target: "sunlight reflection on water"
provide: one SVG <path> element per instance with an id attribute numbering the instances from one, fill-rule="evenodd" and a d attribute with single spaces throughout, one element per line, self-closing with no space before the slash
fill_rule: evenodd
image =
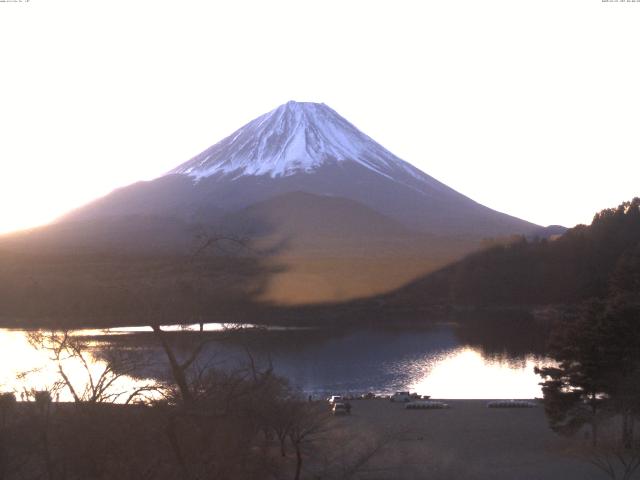
<path id="1" fill-rule="evenodd" d="M 448 328 L 430 331 L 392 333 L 364 330 L 318 340 L 313 332 L 302 336 L 312 342 L 303 345 L 294 340 L 263 346 L 262 354 L 273 360 L 275 372 L 288 378 L 303 391 L 321 396 L 338 393 L 365 393 L 369 391 L 380 394 L 387 394 L 397 390 L 408 390 L 436 398 L 462 399 L 469 398 L 501 399 L 541 397 L 540 379 L 534 372 L 534 367 L 552 364 L 549 359 L 529 354 L 516 357 L 512 355 L 485 354 L 478 348 L 459 344 Z M 0 329 L 0 390 L 20 393 L 26 390 L 50 390 L 60 378 L 56 363 L 51 361 L 49 352 L 35 349 L 29 342 L 26 333 L 20 330 Z M 115 345 L 115 340 L 123 335 L 145 335 L 152 330 L 148 327 L 128 327 L 105 330 L 77 330 L 74 335 L 89 337 L 88 346 Z M 246 351 L 243 343 L 234 344 L 213 342 L 203 354 L 220 356 L 245 360 Z M 64 360 L 64 369 L 77 389 L 82 390 L 88 379 L 87 373 L 77 359 Z M 119 378 L 113 387 L 114 391 L 123 392 L 122 401 L 127 398 L 127 393 L 150 381 L 126 377 Z M 97 378 L 106 365 L 98 356 L 87 354 L 92 377 Z M 153 341 L 151 348 L 157 362 L 164 362 L 164 354 Z M 217 331 L 225 328 L 224 324 L 209 324 L 204 326 L 204 331 Z M 178 326 L 169 327 L 165 330 L 198 330 L 200 325 L 191 325 L 186 328 Z M 61 389 L 60 401 L 69 401 L 73 398 L 67 389 Z M 288 339 L 275 328 L 277 338 Z M 137 340 L 128 346 L 136 350 Z"/>
<path id="2" fill-rule="evenodd" d="M 548 364 L 549 360 L 529 355 L 518 361 L 501 356 L 485 357 L 478 351 L 468 347 L 461 347 L 440 355 L 432 356 L 426 355 L 421 361 L 397 366 L 407 370 L 412 380 L 406 388 L 422 395 L 430 395 L 435 398 L 464 399 L 482 398 L 487 399 L 533 398 L 541 396 L 540 377 L 533 372 L 536 365 Z"/>
<path id="3" fill-rule="evenodd" d="M 0 354 L 2 358 L 0 362 L 0 389 L 5 392 L 15 392 L 18 398 L 22 398 L 22 394 L 32 390 L 41 391 L 45 390 L 50 391 L 55 390 L 56 384 L 61 381 L 57 363 L 52 360 L 49 351 L 37 349 L 29 343 L 26 332 L 19 330 L 0 329 Z M 65 373 L 78 393 L 81 394 L 89 383 L 89 373 L 94 380 L 98 379 L 107 364 L 88 353 L 88 372 L 79 359 L 75 358 L 64 359 L 61 363 Z M 126 400 L 128 394 L 148 381 L 133 378 L 129 376 L 121 376 L 111 385 L 111 392 L 121 394 L 118 400 L 122 402 Z M 73 397 L 68 388 L 62 388 L 56 398 L 62 401 L 72 401 Z M 96 346 L 98 342 L 90 342 L 88 346 Z M 80 331 L 85 334 L 90 331 Z"/>

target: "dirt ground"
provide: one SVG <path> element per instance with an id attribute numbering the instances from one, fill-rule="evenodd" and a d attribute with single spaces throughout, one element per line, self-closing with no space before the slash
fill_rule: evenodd
<path id="1" fill-rule="evenodd" d="M 367 443 L 371 448 L 383 444 L 367 464 L 367 478 L 386 479 L 444 479 L 541 480 L 545 479 L 580 480 L 607 478 L 584 459 L 568 453 L 572 444 L 549 430 L 542 405 L 532 408 L 487 408 L 487 400 L 444 400 L 451 408 L 440 410 L 406 410 L 403 404 L 377 399 L 352 401 L 352 412 L 350 416 L 333 417 L 332 423 L 336 446 L 354 441 Z"/>

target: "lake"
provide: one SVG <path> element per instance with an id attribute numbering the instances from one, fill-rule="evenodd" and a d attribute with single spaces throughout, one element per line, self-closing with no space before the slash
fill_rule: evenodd
<path id="1" fill-rule="evenodd" d="M 480 398 L 485 399 L 530 398 L 541 396 L 540 379 L 534 372 L 534 366 L 550 365 L 550 359 L 527 350 L 514 353 L 505 347 L 502 351 L 494 345 L 489 349 L 472 342 L 453 325 L 443 325 L 427 328 L 361 328 L 345 330 L 321 329 L 248 328 L 220 334 L 220 339 L 214 335 L 224 327 L 218 323 L 204 326 L 214 338 L 202 351 L 201 359 L 223 369 L 238 368 L 248 363 L 249 355 L 261 367 L 272 365 L 275 372 L 285 377 L 307 396 L 324 397 L 332 394 L 389 393 L 406 389 L 435 398 L 462 399 Z M 50 361 L 51 353 L 34 348 L 29 342 L 25 331 L 0 329 L 0 380 L 3 390 L 21 392 L 25 389 L 49 389 L 59 378 L 56 364 Z M 106 347 L 127 352 L 144 352 L 152 361 L 139 373 L 141 377 L 158 377 L 166 374 L 164 353 L 147 327 L 104 330 L 81 330 L 73 333 L 87 339 L 91 348 L 89 367 L 93 375 L 98 375 L 104 365 L 101 358 Z M 174 328 L 170 338 L 179 354 L 188 355 L 198 335 L 191 326 L 183 332 L 181 328 Z M 77 384 L 85 384 L 88 378 L 82 365 L 72 360 L 64 360 L 66 374 Z M 146 380 L 123 377 L 113 387 L 123 392 L 129 391 Z M 61 390 L 60 400 L 71 400 L 69 391 Z"/>

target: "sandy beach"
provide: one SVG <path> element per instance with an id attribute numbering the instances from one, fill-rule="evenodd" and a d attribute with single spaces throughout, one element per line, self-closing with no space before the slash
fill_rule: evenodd
<path id="1" fill-rule="evenodd" d="M 586 461 L 567 453 L 571 443 L 549 430 L 542 405 L 532 408 L 487 408 L 487 400 L 444 400 L 451 408 L 439 410 L 406 410 L 405 405 L 381 399 L 352 401 L 352 415 L 332 418 L 337 442 L 359 441 L 385 444 L 368 465 L 367 478 L 394 479 L 446 479 L 539 480 L 543 479 L 584 480 L 605 478 L 598 470 Z"/>

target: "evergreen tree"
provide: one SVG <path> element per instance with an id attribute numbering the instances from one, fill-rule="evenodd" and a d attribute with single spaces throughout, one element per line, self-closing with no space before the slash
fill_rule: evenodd
<path id="1" fill-rule="evenodd" d="M 573 434 L 586 424 L 591 424 L 593 443 L 597 443 L 597 425 L 610 418 L 622 418 L 621 442 L 630 446 L 633 442 L 635 421 L 640 415 L 640 303 L 630 296 L 616 296 L 605 302 L 593 302 L 557 325 L 551 344 L 551 354 L 558 362 L 558 366 L 536 369 L 544 380 L 542 384 L 546 411 L 551 428 L 560 433 Z"/>

